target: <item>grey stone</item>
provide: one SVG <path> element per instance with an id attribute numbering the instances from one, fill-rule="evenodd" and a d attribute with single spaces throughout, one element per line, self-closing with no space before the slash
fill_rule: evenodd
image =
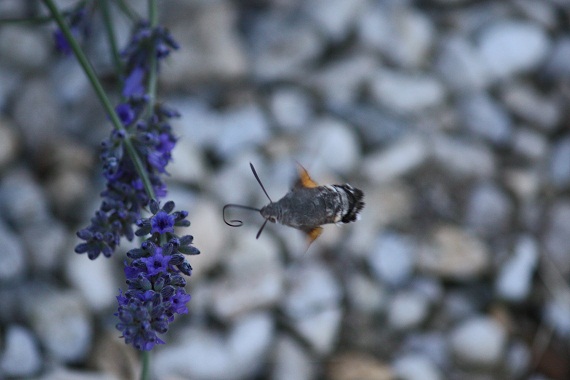
<path id="1" fill-rule="evenodd" d="M 333 171 L 344 174 L 350 173 L 358 163 L 361 156 L 359 141 L 354 129 L 342 121 L 337 119 L 329 118 L 324 118 L 314 121 L 311 129 L 307 132 L 303 138 L 302 145 L 305 151 L 312 153 L 313 160 L 310 161 L 310 168 L 314 176 L 325 171 Z"/>
<path id="2" fill-rule="evenodd" d="M 513 212 L 514 206 L 512 202 L 502 189 L 491 182 L 484 182 L 474 187 L 467 202 L 466 219 L 466 224 L 475 231 L 484 236 L 495 236 L 502 233 L 508 228 Z"/>
<path id="3" fill-rule="evenodd" d="M 425 14 L 398 3 L 371 3 L 370 7 L 363 12 L 358 27 L 358 34 L 363 46 L 379 50 L 392 64 L 407 68 L 416 68 L 421 66 L 425 61 L 431 49 L 435 35 L 431 21 Z"/>
<path id="4" fill-rule="evenodd" d="M 549 145 L 544 135 L 537 132 L 529 128 L 518 128 L 513 135 L 513 150 L 517 153 L 530 160 L 539 162 L 544 158 L 548 151 Z"/>
<path id="5" fill-rule="evenodd" d="M 0 86 L 0 108 L 5 109 L 8 103 L 11 99 L 10 98 L 15 89 L 22 83 L 21 73 L 14 68 L 10 68 L 3 66 L 5 65 L 0 64 L 0 76 L 2 79 L 2 86 Z M 6 123 L 3 120 L 2 123 Z"/>
<path id="6" fill-rule="evenodd" d="M 308 352 L 297 342 L 284 334 L 276 339 L 273 355 L 275 359 L 272 370 L 272 379 L 279 380 L 288 380 L 292 379 L 305 380 L 310 380 L 314 378 L 317 369 L 314 360 Z"/>
<path id="7" fill-rule="evenodd" d="M 14 161 L 18 152 L 20 148 L 20 143 L 18 138 L 12 125 L 6 120 L 0 119 L 0 170 L 2 170 L 12 162 Z M 1 100 L 0 105 L 1 107 Z"/>
<path id="8" fill-rule="evenodd" d="M 260 360 L 263 356 L 267 355 L 274 337 L 274 323 L 270 314 L 258 312 L 259 313 L 252 313 L 239 319 L 232 329 L 228 337 L 227 343 L 227 347 L 230 352 L 235 373 L 244 375 L 240 376 L 251 378 L 262 366 L 264 361 Z"/>
<path id="9" fill-rule="evenodd" d="M 567 315 L 570 315 L 570 302 L 567 296 L 567 289 L 561 289 L 559 288 L 554 290 L 554 294 L 547 300 L 542 310 L 542 318 L 544 319 L 544 323 L 549 326 L 555 331 L 562 336 L 568 336 L 570 333 L 570 320 Z"/>
<path id="10" fill-rule="evenodd" d="M 453 353 L 459 361 L 468 366 L 479 366 L 485 368 L 492 368 L 498 365 L 503 359 L 506 352 L 506 343 L 507 333 L 501 325 L 491 318 L 484 316 L 474 316 L 464 321 L 454 328 L 450 335 L 450 345 Z"/>
<path id="11" fill-rule="evenodd" d="M 445 88 L 435 77 L 423 74 L 413 74 L 385 69 L 378 71 L 372 79 L 370 86 L 370 90 L 375 100 L 380 104 L 397 113 L 418 113 L 442 104 L 446 96 Z"/>
<path id="12" fill-rule="evenodd" d="M 315 26 L 297 20 L 293 20 L 285 15 L 272 14 L 258 19 L 252 27 L 251 53 L 253 58 L 252 69 L 255 76 L 262 80 L 290 79 L 299 78 L 310 66 L 313 60 L 317 58 L 322 51 L 325 45 Z"/>
<path id="13" fill-rule="evenodd" d="M 393 365 L 398 378 L 404 380 L 436 380 L 443 379 L 443 376 L 439 370 L 429 358 L 420 354 L 409 354 L 401 357 L 396 360 Z"/>
<path id="14" fill-rule="evenodd" d="M 358 53 L 355 52 L 345 57 L 342 57 L 330 63 L 316 71 L 313 76 L 309 79 L 314 88 L 323 96 L 326 103 L 337 107 L 343 105 L 352 108 L 354 105 L 366 84 L 370 82 L 374 75 L 378 66 L 377 58 L 370 54 Z"/>
<path id="15" fill-rule="evenodd" d="M 0 56 L 2 56 L 4 62 L 22 71 L 31 71 L 40 69 L 46 66 L 48 62 L 50 44 L 46 33 L 39 28 L 28 28 L 21 25 L 4 25 L 0 32 Z"/>
<path id="16" fill-rule="evenodd" d="M 555 188 L 564 189 L 570 186 L 570 137 L 565 137 L 555 142 L 552 148 L 548 170 L 548 177 L 549 181 Z"/>
<path id="17" fill-rule="evenodd" d="M 508 372 L 508 376 L 511 376 L 512 378 L 521 377 L 525 375 L 529 370 L 531 366 L 532 361 L 532 357 L 531 348 L 524 342 L 517 340 L 510 344 L 505 358 L 506 367 Z"/>
<path id="18" fill-rule="evenodd" d="M 386 232 L 380 236 L 374 248 L 370 254 L 368 261 L 373 273 L 377 276 L 378 279 L 390 285 L 401 285 L 407 281 L 411 276 L 414 268 L 416 245 L 411 237 L 396 233 Z"/>
<path id="19" fill-rule="evenodd" d="M 49 214 L 48 207 L 45 196 L 42 189 L 29 172 L 24 167 L 16 167 L 6 174 L 0 181 L 0 208 L 5 219 L 18 229 L 22 229 L 36 223 L 43 223 L 51 219 Z"/>
<path id="20" fill-rule="evenodd" d="M 250 70 L 248 64 L 246 46 L 239 37 L 238 28 L 237 9 L 231 2 L 221 1 L 213 2 L 180 2 L 164 3 L 163 10 L 165 17 L 170 22 L 169 29 L 179 44 L 183 47 L 169 57 L 167 70 L 162 70 L 159 77 L 160 81 L 170 88 L 186 88 L 196 83 L 201 83 L 213 80 L 223 81 L 234 80 L 244 77 Z"/>
<path id="21" fill-rule="evenodd" d="M 26 268 L 26 255 L 24 251 L 20 237 L 12 231 L 0 220 L 0 245 L 2 248 L 2 253 L 0 256 L 0 283 L 7 283 L 22 277 L 24 275 Z"/>
<path id="22" fill-rule="evenodd" d="M 504 108 L 486 93 L 481 92 L 462 96 L 457 104 L 459 115 L 460 123 L 475 135 L 480 137 L 496 145 L 507 145 L 510 141 L 513 131 L 511 118 Z"/>
<path id="23" fill-rule="evenodd" d="M 214 285 L 211 295 L 211 305 L 214 313 L 223 320 L 231 320 L 252 310 L 276 305 L 283 296 L 283 274 L 278 256 L 277 243 L 269 234 L 261 235 L 259 239 L 255 239 L 256 230 L 244 226 L 237 239 L 234 253 L 224 263 L 228 275 L 221 281 Z"/>
<path id="24" fill-rule="evenodd" d="M 495 158 L 488 146 L 482 144 L 470 143 L 461 140 L 442 136 L 432 139 L 432 150 L 435 162 L 440 167 L 452 178 L 457 180 L 473 178 L 488 178 L 493 176 L 497 170 Z"/>
<path id="25" fill-rule="evenodd" d="M 193 267 L 192 278 L 196 278 L 205 275 L 219 264 L 224 258 L 230 236 L 230 232 L 220 216 L 221 205 L 207 197 L 202 196 L 193 207 L 188 209 L 192 223 L 190 228 L 184 230 L 184 234 L 190 234 L 194 236 L 194 244 L 204 253 L 188 259 Z M 259 244 L 264 246 L 264 241 Z M 245 231 L 239 231 L 239 233 L 245 233 Z"/>
<path id="26" fill-rule="evenodd" d="M 30 267 L 39 272 L 55 270 L 61 268 L 61 260 L 64 255 L 66 248 L 69 248 L 69 237 L 71 234 L 64 225 L 55 219 L 46 223 L 34 224 L 22 230 L 23 244 L 29 255 L 30 263 Z"/>
<path id="27" fill-rule="evenodd" d="M 570 77 L 570 37 L 563 35 L 557 37 L 555 40 L 550 53 L 546 60 L 544 70 L 548 78 L 554 80 L 558 80 L 562 77 Z"/>
<path id="28" fill-rule="evenodd" d="M 517 241 L 512 257 L 501 267 L 495 283 L 496 290 L 500 297 L 509 301 L 519 302 L 524 300 L 528 297 L 532 284 L 532 278 L 538 262 L 538 243 L 530 236 L 526 235 L 520 237 Z"/>
<path id="29" fill-rule="evenodd" d="M 60 112 L 59 106 L 53 93 L 57 91 L 46 80 L 38 79 L 31 79 L 23 84 L 19 90 L 13 106 L 13 115 L 15 124 L 17 125 L 23 138 L 25 145 L 33 150 L 37 150 L 57 141 L 61 127 Z"/>
<path id="30" fill-rule="evenodd" d="M 255 313 L 244 316 L 235 322 L 230 328 L 227 337 L 215 331 L 192 327 L 178 334 L 179 339 L 177 343 L 170 344 L 156 354 L 154 364 L 155 370 L 164 378 L 182 373 L 194 379 L 246 379 L 251 378 L 259 371 L 267 356 L 273 339 L 274 325 L 268 313 Z"/>
<path id="31" fill-rule="evenodd" d="M 440 368 L 445 368 L 449 366 L 450 359 L 449 347 L 447 337 L 439 330 L 433 330 L 425 332 L 416 332 L 408 336 L 402 344 L 402 351 L 406 356 L 406 353 L 414 353 L 411 355 L 419 355 L 430 361 L 432 365 L 436 365 Z"/>
<path id="32" fill-rule="evenodd" d="M 291 288 L 281 303 L 288 322 L 294 330 L 309 342 L 311 346 L 319 355 L 330 354 L 339 333 L 342 311 L 340 307 L 341 291 L 340 286 L 330 271 L 323 266 L 312 264 L 292 269 Z"/>
<path id="33" fill-rule="evenodd" d="M 486 87 L 489 83 L 490 79 L 487 67 L 475 47 L 466 39 L 458 35 L 453 35 L 443 39 L 437 51 L 435 62 L 435 70 L 439 75 L 443 82 L 451 89 L 455 91 L 467 91 L 480 90 Z"/>
<path id="34" fill-rule="evenodd" d="M 388 144 L 409 133 L 413 128 L 413 124 L 404 116 L 391 113 L 372 105 L 359 103 L 348 106 L 334 106 L 330 107 L 331 112 L 338 115 L 349 122 L 349 124 L 359 131 L 362 137 L 362 143 L 365 148 L 370 149 L 377 149 L 378 146 Z"/>
<path id="35" fill-rule="evenodd" d="M 204 178 L 206 170 L 206 161 L 201 147 L 195 144 L 193 140 L 190 136 L 180 138 L 177 142 L 176 147 L 172 152 L 172 160 L 168 165 L 168 171 L 170 175 L 170 180 L 176 181 L 186 184 L 195 184 L 201 182 Z"/>
<path id="36" fill-rule="evenodd" d="M 531 0 L 517 0 L 514 4 L 517 10 L 522 12 L 525 18 L 527 18 L 539 24 L 547 30 L 556 29 L 558 22 L 558 9 L 555 2 L 538 2 Z"/>
<path id="37" fill-rule="evenodd" d="M 550 42 L 544 29 L 537 25 L 529 22 L 504 20 L 497 22 L 483 30 L 479 39 L 479 51 L 489 68 L 490 73 L 496 78 L 500 79 L 507 78 L 519 73 L 526 72 L 535 68 L 545 59 L 550 46 Z"/>
<path id="38" fill-rule="evenodd" d="M 286 131 L 291 132 L 299 131 L 306 126 L 313 117 L 313 103 L 308 94 L 295 87 L 283 87 L 277 89 L 271 96 L 270 101 L 270 105 L 273 116 L 278 125 Z"/>
<path id="39" fill-rule="evenodd" d="M 340 307 L 330 308 L 315 311 L 301 318 L 292 319 L 290 323 L 293 329 L 308 342 L 314 351 L 319 355 L 328 355 L 333 351 L 340 332 L 342 315 L 342 311 Z"/>
<path id="40" fill-rule="evenodd" d="M 308 15 L 318 26 L 328 38 L 335 42 L 346 39 L 355 22 L 356 18 L 361 12 L 366 2 L 365 0 L 359 0 L 348 2 L 341 0 L 317 0 L 303 3 L 304 8 Z"/>
<path id="41" fill-rule="evenodd" d="M 501 96 L 503 102 L 508 110 L 515 115 L 531 125 L 547 131 L 551 131 L 558 125 L 561 118 L 561 108 L 558 101 L 551 97 L 547 97 L 539 94 L 537 90 L 529 85 L 519 83 L 515 83 L 504 87 Z"/>
<path id="42" fill-rule="evenodd" d="M 511 170 L 506 170 L 504 174 L 505 184 L 509 190 L 513 192 L 513 194 L 517 199 L 526 203 L 532 202 L 538 194 L 542 183 L 540 175 L 537 171 L 532 169 L 528 170 L 522 169 L 513 169 Z"/>
<path id="43" fill-rule="evenodd" d="M 355 274 L 349 278 L 347 285 L 347 299 L 351 307 L 359 311 L 366 313 L 378 313 L 382 311 L 386 308 L 388 299 L 388 292 L 382 285 L 377 282 L 372 280 L 365 276 L 360 274 Z"/>
<path id="44" fill-rule="evenodd" d="M 570 273 L 570 263 L 568 260 L 568 248 L 570 245 L 570 203 L 562 200 L 553 203 L 548 211 L 547 216 L 546 231 L 543 240 L 546 255 L 554 264 L 562 274 L 566 274 Z"/>
<path id="45" fill-rule="evenodd" d="M 419 271 L 429 274 L 435 275 L 442 278 L 449 278 L 460 281 L 465 281 L 482 275 L 488 272 L 490 259 L 488 249 L 482 241 L 473 235 L 459 229 L 453 226 L 438 226 L 431 235 L 431 239 L 422 245 L 418 252 L 417 263 Z"/>
<path id="46" fill-rule="evenodd" d="M 218 121 L 218 134 L 216 139 L 215 150 L 222 157 L 227 158 L 232 156 L 243 150 L 265 142 L 269 139 L 269 127 L 262 111 L 255 104 L 251 104 L 228 110 L 222 114 Z"/>
<path id="47" fill-rule="evenodd" d="M 342 296 L 341 289 L 338 282 L 331 272 L 326 266 L 314 262 L 304 266 L 291 268 L 292 274 L 290 288 L 282 302 L 283 307 L 286 314 L 293 318 L 303 318 L 321 309 L 334 308 L 338 306 Z"/>
<path id="48" fill-rule="evenodd" d="M 33 331 L 37 334 L 42 345 L 50 355 L 62 362 L 76 362 L 84 359 L 88 353 L 92 342 L 92 327 L 87 310 L 78 293 L 70 291 L 57 291 L 49 286 L 42 286 L 41 289 L 35 289 L 25 301 L 24 309 Z"/>
<path id="49" fill-rule="evenodd" d="M 396 294 L 392 300 L 388 308 L 388 323 L 390 327 L 396 330 L 410 330 L 419 326 L 427 317 L 430 305 L 427 299 L 417 292 L 403 291 Z"/>
<path id="50" fill-rule="evenodd" d="M 427 160 L 429 156 L 429 147 L 426 139 L 416 134 L 411 134 L 400 139 L 386 149 L 371 153 L 364 160 L 362 164 L 362 169 L 368 179 L 373 183 L 378 183 L 389 182 L 406 175 L 421 167 Z"/>
<path id="51" fill-rule="evenodd" d="M 117 265 L 113 261 L 104 259 L 90 260 L 84 255 L 80 255 L 72 252 L 72 247 L 68 245 L 63 257 L 64 261 L 64 272 L 67 280 L 81 295 L 82 299 L 90 309 L 98 312 L 106 310 L 112 307 L 116 307 L 117 301 L 118 289 L 125 287 L 121 280 L 117 277 Z M 121 248 L 125 249 L 122 243 Z M 123 268 L 122 264 L 119 268 Z"/>
<path id="52" fill-rule="evenodd" d="M 0 358 L 0 371 L 4 376 L 13 377 L 27 378 L 34 375 L 40 370 L 42 363 L 42 359 L 38 344 L 32 333 L 24 327 L 16 325 L 11 325 L 6 328 L 5 335 L 5 341 L 3 342 L 4 350 Z"/>

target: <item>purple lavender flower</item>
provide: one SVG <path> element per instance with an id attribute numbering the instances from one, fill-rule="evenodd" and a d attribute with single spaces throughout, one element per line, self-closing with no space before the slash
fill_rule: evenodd
<path id="1" fill-rule="evenodd" d="M 190 299 L 184 288 L 186 281 L 181 274 L 190 275 L 192 268 L 185 258 L 184 254 L 199 254 L 198 250 L 191 245 L 193 238 L 190 234 L 179 238 L 173 231 L 173 226 L 187 226 L 191 224 L 186 219 L 187 211 L 173 211 L 175 206 L 173 201 L 166 202 L 161 209 L 155 200 L 150 202 L 151 218 L 138 219 L 137 224 L 139 228 L 136 232 L 136 236 L 152 235 L 138 248 L 131 250 L 127 254 L 131 261 L 124 262 L 128 288 L 124 295 L 121 290 L 117 298 L 119 306 L 116 315 L 119 319 L 117 329 L 121 331 L 126 343 L 140 350 L 150 350 L 157 344 L 165 343 L 156 335 L 167 332 L 169 323 L 173 322 L 175 314 L 184 314 L 188 312 L 186 304 Z"/>
<path id="2" fill-rule="evenodd" d="M 146 193 L 141 179 L 130 156 L 125 150 L 124 141 L 128 138 L 143 164 L 156 198 L 160 199 L 167 195 L 166 186 L 161 176 L 166 173 L 166 167 L 172 158 L 172 152 L 177 140 L 169 123 L 170 118 L 179 116 L 177 112 L 160 105 L 148 104 L 145 86 L 150 67 L 150 58 L 155 57 L 159 60 L 169 55 L 170 50 L 179 48 L 166 29 L 159 27 L 153 29 L 146 23 L 140 23 L 135 29 L 129 42 L 121 55 L 125 61 L 126 73 L 122 94 L 126 98 L 115 109 L 125 129 L 113 131 L 108 139 L 103 142 L 100 159 L 103 163 L 103 174 L 107 181 L 106 189 L 100 194 L 104 199 L 100 209 L 89 226 L 78 232 L 78 237 L 85 241 L 74 248 L 77 253 L 87 253 L 90 259 L 96 259 L 101 253 L 108 258 L 119 244 L 122 237 L 132 240 L 134 236 L 132 226 L 140 217 L 142 209 L 148 205 L 150 198 Z M 152 112 L 147 112 L 149 106 Z"/>

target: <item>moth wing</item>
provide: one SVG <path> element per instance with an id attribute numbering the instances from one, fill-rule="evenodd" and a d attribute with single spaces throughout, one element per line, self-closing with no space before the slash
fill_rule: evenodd
<path id="1" fill-rule="evenodd" d="M 318 185 L 309 175 L 307 171 L 301 164 L 297 163 L 299 175 L 299 177 L 296 182 L 294 186 L 295 189 L 302 188 L 313 188 L 318 187 Z"/>
<path id="2" fill-rule="evenodd" d="M 320 236 L 323 231 L 323 227 L 306 227 L 301 229 L 304 231 L 307 236 L 308 242 L 308 246 L 309 246 Z"/>

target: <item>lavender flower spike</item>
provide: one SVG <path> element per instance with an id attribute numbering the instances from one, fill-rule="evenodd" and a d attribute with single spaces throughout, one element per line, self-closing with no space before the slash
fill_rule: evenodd
<path id="1" fill-rule="evenodd" d="M 125 272 L 128 288 L 124 295 L 121 290 L 117 298 L 119 306 L 116 315 L 119 319 L 116 328 L 121 331 L 126 343 L 132 345 L 139 350 L 151 350 L 155 345 L 165 343 L 157 336 L 168 331 L 168 324 L 174 321 L 174 314 L 184 314 L 188 312 L 186 304 L 190 299 L 184 288 L 186 281 L 181 274 L 190 275 L 192 269 L 183 254 L 196 254 L 200 251 L 191 245 L 193 239 L 191 235 L 179 237 L 174 233 L 174 226 L 187 226 L 191 224 L 186 219 L 187 211 L 174 211 L 174 202 L 166 202 L 161 209 L 157 201 L 152 200 L 149 205 L 153 215 L 149 218 L 140 219 L 136 222 L 139 229 L 135 232 L 137 236 L 151 235 L 137 248 L 127 252 L 130 262 L 125 262 Z"/>

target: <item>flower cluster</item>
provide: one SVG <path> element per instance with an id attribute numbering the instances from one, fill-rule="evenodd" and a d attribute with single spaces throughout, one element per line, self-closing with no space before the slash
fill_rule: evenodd
<path id="1" fill-rule="evenodd" d="M 186 282 L 182 274 L 190 276 L 192 268 L 183 255 L 192 255 L 199 254 L 199 250 L 191 245 L 194 238 L 190 235 L 179 237 L 174 233 L 174 226 L 187 226 L 191 223 L 186 220 L 187 212 L 183 211 L 172 212 L 175 206 L 173 201 L 166 202 L 161 209 L 157 201 L 151 200 L 150 209 L 153 215 L 149 218 L 138 220 L 136 224 L 139 228 L 136 232 L 137 236 L 151 235 L 140 247 L 127 252 L 130 262 L 125 262 L 125 274 L 127 279 L 128 289 L 125 294 L 121 292 L 117 298 L 119 305 L 116 315 L 120 321 L 116 326 L 122 333 L 126 343 L 131 344 L 138 350 L 151 350 L 155 345 L 164 343 L 157 335 L 167 332 L 169 323 L 173 322 L 175 314 L 183 314 L 188 312 L 186 304 L 190 299 L 184 288 Z"/>
<path id="2" fill-rule="evenodd" d="M 169 119 L 180 116 L 177 112 L 159 104 L 150 104 L 145 85 L 152 68 L 158 69 L 158 62 L 179 46 L 163 27 L 150 28 L 147 23 L 140 23 L 136 28 L 129 43 L 122 53 L 125 64 L 125 77 L 122 90 L 123 100 L 115 109 L 125 129 L 113 131 L 108 139 L 103 142 L 101 156 L 105 178 L 107 182 L 105 190 L 101 194 L 103 200 L 99 210 L 91 220 L 91 224 L 78 232 L 77 236 L 85 242 L 76 245 L 75 252 L 86 253 L 90 259 L 96 259 L 101 253 L 108 258 L 114 251 L 123 236 L 131 241 L 134 236 L 132 226 L 141 215 L 142 208 L 149 204 L 150 199 L 131 155 L 126 149 L 125 140 L 129 140 L 136 154 L 141 160 L 155 198 L 160 199 L 166 195 L 166 187 L 161 177 L 166 171 L 166 166 L 171 160 L 171 153 L 177 141 L 169 123 Z M 155 57 L 156 61 L 155 67 L 150 63 Z"/>

